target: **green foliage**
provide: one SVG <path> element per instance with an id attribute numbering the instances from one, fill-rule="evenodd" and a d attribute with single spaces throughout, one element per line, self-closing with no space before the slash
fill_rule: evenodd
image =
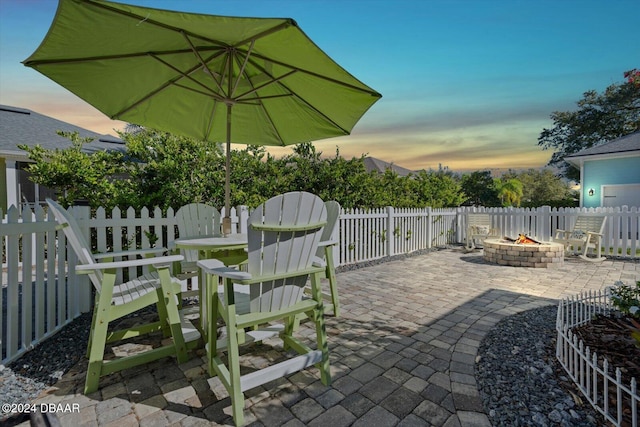
<path id="1" fill-rule="evenodd" d="M 475 206 L 488 206 L 486 207 L 501 206 L 497 190 L 495 187 L 491 172 L 486 170 L 484 171 L 476 171 L 462 176 L 461 183 L 462 190 L 467 198 L 467 204 Z"/>
<path id="2" fill-rule="evenodd" d="M 65 132 L 57 131 L 58 134 L 71 140 L 72 146 L 66 149 L 47 150 L 40 146 L 30 147 L 23 145 L 17 145 L 21 149 L 27 151 L 29 157 L 34 163 L 29 164 L 28 170 L 33 182 L 55 190 L 59 193 L 58 199 L 64 207 L 82 201 L 87 201 L 91 207 L 104 206 L 108 208 L 115 206 L 122 197 L 129 192 L 129 181 L 119 178 L 124 162 L 122 153 L 116 152 L 99 151 L 90 155 L 82 151 L 84 146 L 91 143 L 92 138 L 81 138 L 77 132 Z"/>
<path id="3" fill-rule="evenodd" d="M 545 149 L 555 150 L 548 164 L 563 167 L 563 176 L 578 181 L 580 172 L 564 161 L 565 157 L 587 148 L 601 144 L 634 132 L 640 130 L 640 84 L 636 84 L 637 72 L 632 71 L 625 73 L 627 81 L 620 84 L 612 84 L 601 93 L 591 90 L 584 93 L 582 99 L 577 102 L 578 110 L 574 111 L 554 112 L 550 115 L 555 127 L 549 129 L 544 129 L 538 139 L 538 144 Z"/>
<path id="4" fill-rule="evenodd" d="M 205 143 L 159 131 L 141 128 L 131 133 L 120 133 L 120 137 L 126 141 L 129 160 L 127 168 L 133 188 L 130 198 L 122 201 L 123 206 L 132 206 L 136 208 L 158 206 L 164 210 L 171 206 L 175 208 L 191 202 L 205 202 L 224 199 L 224 156 L 218 144 Z"/>
<path id="5" fill-rule="evenodd" d="M 496 190 L 502 206 L 514 206 L 519 207 L 523 196 L 523 184 L 518 178 L 503 178 L 505 179 L 496 178 L 494 181 L 493 186 Z"/>
<path id="6" fill-rule="evenodd" d="M 82 146 L 89 142 L 76 135 L 68 135 L 74 145 L 69 149 L 52 151 L 37 147 L 33 148 L 21 147 L 29 152 L 34 163 L 30 170 L 35 181 L 60 192 L 66 205 L 85 199 L 93 207 L 103 206 L 108 209 L 118 206 L 124 208 L 133 207 L 138 210 L 143 207 L 178 208 L 188 203 L 203 202 L 220 208 L 224 205 L 225 155 L 220 146 L 150 129 L 132 127 L 129 132 L 123 132 L 119 135 L 128 144 L 126 157 L 119 153 L 101 152 L 90 155 L 81 152 Z M 364 157 L 343 159 L 337 149 L 334 157 L 324 158 L 311 143 L 295 145 L 293 154 L 277 159 L 267 153 L 264 147 L 248 146 L 241 150 L 231 150 L 231 206 L 244 205 L 254 207 L 275 195 L 290 191 L 309 191 L 326 200 L 337 200 L 344 208 L 413 207 L 443 207 L 458 206 L 464 199 L 459 182 L 453 174 L 443 171 L 423 171 L 408 177 L 401 177 L 391 170 L 381 174 L 366 172 Z"/>
<path id="7" fill-rule="evenodd" d="M 451 173 L 441 169 L 437 171 L 421 171 L 416 174 L 412 182 L 416 200 L 420 200 L 422 204 L 418 207 L 427 207 L 438 208 L 460 206 L 466 199 L 461 186 L 460 180 Z"/>
<path id="8" fill-rule="evenodd" d="M 634 286 L 627 285 L 620 281 L 617 281 L 610 289 L 612 303 L 621 313 L 630 315 L 640 320 L 640 281 L 636 282 L 635 288 Z"/>
<path id="9" fill-rule="evenodd" d="M 553 207 L 570 207 L 577 206 L 578 196 L 576 191 L 572 189 L 568 181 L 556 175 L 549 169 L 540 170 L 536 169 L 530 169 L 522 172 L 509 171 L 502 176 L 502 179 L 518 179 L 522 184 L 522 195 L 521 206 L 528 207 L 550 206 Z"/>
<path id="10" fill-rule="evenodd" d="M 627 285 L 620 281 L 618 281 L 610 288 L 612 304 L 622 313 L 631 317 L 628 326 L 632 338 L 636 341 L 636 346 L 640 348 L 640 281 L 637 281 L 635 287 Z"/>

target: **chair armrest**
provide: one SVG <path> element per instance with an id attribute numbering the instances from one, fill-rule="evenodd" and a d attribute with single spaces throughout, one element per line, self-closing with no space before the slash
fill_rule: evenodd
<path id="1" fill-rule="evenodd" d="M 315 267 L 319 267 L 326 268 L 327 264 L 326 261 L 318 257 L 314 257 L 312 265 Z"/>
<path id="2" fill-rule="evenodd" d="M 603 233 L 599 233 L 594 231 L 586 231 L 585 234 L 588 240 L 592 236 L 596 236 L 601 238 L 603 237 Z"/>
<path id="3" fill-rule="evenodd" d="M 325 271 L 325 267 L 313 266 L 305 270 L 290 272 L 291 273 L 285 272 L 281 274 L 266 276 L 253 277 L 250 273 L 237 270 L 233 268 L 227 267 L 220 261 L 215 259 L 204 260 L 198 261 L 197 265 L 207 273 L 221 277 L 231 279 L 238 284 L 248 285 L 254 283 L 265 282 L 299 276 L 306 274 L 320 273 Z"/>
<path id="4" fill-rule="evenodd" d="M 198 261 L 197 264 L 203 271 L 209 274 L 213 274 L 217 276 L 231 279 L 236 280 L 248 280 L 253 276 L 249 273 L 237 270 L 236 268 L 227 267 L 220 261 L 216 259 L 207 259 Z"/>
<path id="5" fill-rule="evenodd" d="M 123 251 L 115 252 L 108 252 L 95 254 L 92 256 L 96 259 L 109 258 L 123 257 L 128 256 L 142 256 L 146 255 L 163 253 L 168 250 L 165 248 L 150 248 L 146 249 L 140 249 Z"/>
<path id="6" fill-rule="evenodd" d="M 339 240 L 335 239 L 331 239 L 333 240 L 327 240 L 319 242 L 318 246 L 321 247 L 325 247 L 335 245 L 339 243 Z"/>
<path id="7" fill-rule="evenodd" d="M 85 264 L 76 266 L 76 272 L 80 273 L 85 272 L 85 273 L 97 270 L 116 269 L 149 265 L 157 266 L 168 265 L 177 261 L 181 261 L 185 258 L 181 255 L 170 255 L 172 256 L 167 256 L 147 258 L 141 258 L 123 261 L 109 262 L 90 264 Z"/>
<path id="8" fill-rule="evenodd" d="M 323 227 L 328 222 L 324 221 L 314 223 L 297 225 L 292 224 L 288 225 L 282 224 L 249 224 L 250 227 L 256 230 L 261 231 L 272 231 L 291 232 L 311 230 L 317 229 Z"/>

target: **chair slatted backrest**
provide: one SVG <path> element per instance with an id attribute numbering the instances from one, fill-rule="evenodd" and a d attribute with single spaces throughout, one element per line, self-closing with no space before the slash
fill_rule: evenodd
<path id="1" fill-rule="evenodd" d="M 329 201 L 324 204 L 327 210 L 327 222 L 323 230 L 322 235 L 320 241 L 323 242 L 330 241 L 334 235 L 335 231 L 338 226 L 338 220 L 340 212 L 341 207 L 337 201 Z M 325 248 L 321 246 L 317 249 L 316 256 L 319 258 L 324 259 L 325 255 Z"/>
<path id="2" fill-rule="evenodd" d="M 573 232 L 593 232 L 601 234 L 603 233 L 606 220 L 606 216 L 578 216 L 575 224 L 573 228 Z M 598 236 L 591 236 L 590 241 L 595 243 L 598 239 Z"/>
<path id="3" fill-rule="evenodd" d="M 491 219 L 489 214 L 481 213 L 469 213 L 467 216 L 467 226 L 491 226 Z"/>
<path id="4" fill-rule="evenodd" d="M 61 227 L 68 242 L 76 254 L 79 263 L 84 265 L 95 264 L 96 262 L 91 252 L 90 247 L 76 220 L 69 212 L 56 202 L 51 199 L 47 198 L 46 201 L 57 222 Z M 101 291 L 102 276 L 100 270 L 95 270 L 95 272 L 88 274 L 97 292 Z"/>
<path id="5" fill-rule="evenodd" d="M 215 207 L 201 203 L 193 203 L 182 206 L 176 213 L 175 217 L 180 238 L 192 238 L 206 236 L 220 235 L 220 213 Z M 195 262 L 199 259 L 197 250 L 182 250 L 183 254 L 185 258 L 184 262 Z"/>
<path id="6" fill-rule="evenodd" d="M 270 199 L 253 211 L 248 220 L 248 271 L 254 278 L 274 276 L 306 270 L 312 266 L 327 216 L 325 204 L 318 196 L 304 192 L 291 192 Z M 268 280 L 252 285 L 250 291 L 250 312 L 273 311 L 293 305 L 302 299 L 308 274 L 285 279 Z M 296 229 L 296 231 L 286 231 L 287 227 Z M 269 226 L 276 228 L 270 231 Z"/>

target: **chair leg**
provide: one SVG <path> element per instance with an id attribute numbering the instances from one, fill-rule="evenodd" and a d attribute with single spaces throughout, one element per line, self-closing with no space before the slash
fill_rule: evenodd
<path id="1" fill-rule="evenodd" d="M 100 294 L 96 294 L 95 299 L 91 325 L 90 331 L 94 331 L 95 330 L 96 318 L 98 310 L 98 301 L 99 303 L 98 295 Z M 92 340 L 93 334 L 91 333 L 90 332 L 87 346 L 87 350 L 85 356 L 88 359 L 90 356 L 90 351 L 92 344 Z"/>
<path id="2" fill-rule="evenodd" d="M 213 358 L 217 353 L 217 341 L 218 337 L 217 330 L 218 320 L 220 313 L 220 305 L 219 296 L 217 291 L 218 281 L 216 276 L 207 275 L 206 282 L 206 293 L 208 296 L 208 302 L 211 313 L 207 320 L 206 331 L 206 337 L 208 345 L 209 354 L 208 361 L 208 368 L 210 376 L 215 376 L 215 371 L 213 367 Z"/>
<path id="3" fill-rule="evenodd" d="M 182 332 L 180 317 L 178 311 L 177 299 L 178 295 L 174 291 L 172 284 L 170 273 L 168 267 L 164 267 L 157 270 L 160 280 L 163 298 L 160 300 L 166 302 L 161 311 L 166 312 L 166 320 L 168 323 L 175 348 L 178 363 L 185 363 L 188 359 L 186 346 Z"/>
<path id="4" fill-rule="evenodd" d="M 316 334 L 317 348 L 322 351 L 322 360 L 318 365 L 321 375 L 321 382 L 327 386 L 331 384 L 328 347 L 324 311 L 324 304 L 321 293 L 320 284 L 320 279 L 319 274 L 313 274 L 311 277 L 313 297 L 318 303 L 318 312 L 315 319 L 316 327 Z"/>
<path id="5" fill-rule="evenodd" d="M 335 268 L 333 257 L 333 250 L 331 246 L 326 247 L 326 256 L 325 256 L 327 265 L 326 268 L 326 277 L 328 278 L 334 314 L 335 317 L 339 317 L 340 308 L 339 307 L 339 301 Z"/>
<path id="6" fill-rule="evenodd" d="M 165 302 L 164 289 L 161 287 L 156 290 L 158 300 L 156 304 L 157 310 L 162 332 L 165 338 L 171 336 L 171 332 L 170 325 L 168 319 L 168 315 L 167 308 Z"/>
<path id="7" fill-rule="evenodd" d="M 88 357 L 89 359 L 84 390 L 84 395 L 97 391 L 102 371 L 103 362 L 107 336 L 108 324 L 108 309 L 99 313 L 96 317 L 96 321 L 90 335 L 90 344 L 88 348 Z"/>
<path id="8" fill-rule="evenodd" d="M 232 412 L 234 421 L 237 426 L 244 425 L 244 395 L 241 389 L 241 375 L 240 371 L 238 329 L 235 323 L 236 314 L 234 305 L 230 305 L 227 309 L 228 318 L 227 331 L 228 365 L 230 390 L 228 390 L 232 403 Z"/>

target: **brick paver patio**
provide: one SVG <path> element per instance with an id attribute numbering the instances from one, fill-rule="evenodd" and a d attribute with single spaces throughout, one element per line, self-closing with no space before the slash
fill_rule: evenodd
<path id="1" fill-rule="evenodd" d="M 561 268 L 541 269 L 498 266 L 483 262 L 481 251 L 466 254 L 459 248 L 451 248 L 337 274 L 343 315 L 339 318 L 328 317 L 327 322 L 331 355 L 333 383 L 331 387 L 323 387 L 315 370 L 307 370 L 248 392 L 245 410 L 246 424 L 270 426 L 447 426 L 491 426 L 488 417 L 484 414 L 474 375 L 475 358 L 483 336 L 503 317 L 525 310 L 558 303 L 558 298 L 590 290 L 600 290 L 620 279 L 630 284 L 640 279 L 640 261 L 607 260 L 601 263 L 591 263 L 578 259 L 567 259 Z M 86 363 L 80 363 L 36 402 L 79 404 L 80 412 L 58 414 L 62 426 L 186 426 L 231 425 L 230 403 L 225 390 L 216 378 L 208 378 L 204 357 L 199 355 L 183 365 L 177 365 L 173 359 L 166 359 L 104 378 L 97 392 L 87 396 L 81 395 Z M 262 346 L 260 355 L 245 358 L 247 369 L 280 356 L 279 351 Z M 304 326 L 303 332 L 314 333 Z"/>

